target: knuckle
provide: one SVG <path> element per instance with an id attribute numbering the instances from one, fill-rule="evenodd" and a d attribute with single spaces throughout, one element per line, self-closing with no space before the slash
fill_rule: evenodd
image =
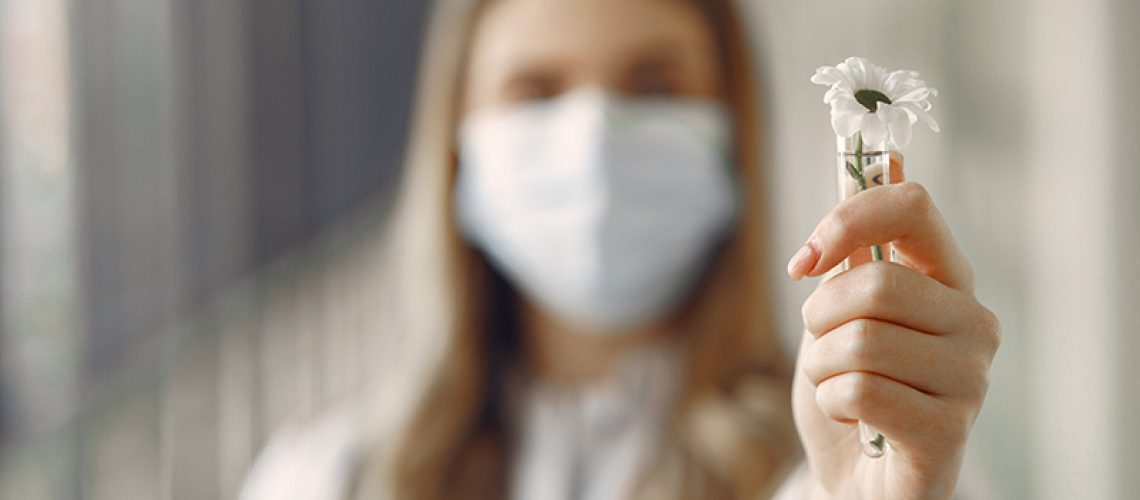
<path id="1" fill-rule="evenodd" d="M 814 319 L 815 315 L 815 311 L 813 299 L 814 294 L 804 302 L 801 308 L 801 316 L 804 327 L 807 331 L 813 334 L 813 336 L 818 336 L 815 327 Z"/>
<path id="2" fill-rule="evenodd" d="M 1000 320 L 994 312 L 987 308 L 983 308 L 986 314 L 987 320 L 987 330 L 990 334 L 994 342 L 995 351 L 1000 345 L 1002 340 L 1003 334 L 1002 326 Z"/>
<path id="3" fill-rule="evenodd" d="M 892 300 L 896 288 L 895 277 L 889 264 L 881 263 L 870 263 L 860 267 L 865 267 L 866 298 L 869 302 L 871 306 L 888 303 Z"/>
<path id="4" fill-rule="evenodd" d="M 825 376 L 822 367 L 821 356 L 817 349 L 818 342 L 808 347 L 803 357 L 800 362 L 802 372 L 808 381 L 814 386 L 818 387 Z"/>
<path id="5" fill-rule="evenodd" d="M 905 182 L 899 185 L 898 191 L 900 200 L 903 206 L 907 209 L 921 213 L 930 209 L 933 205 L 932 199 L 927 189 L 922 185 L 916 182 Z"/>
<path id="6" fill-rule="evenodd" d="M 866 319 L 857 319 L 849 322 L 847 327 L 849 331 L 848 351 L 847 353 L 851 360 L 856 366 L 865 367 L 871 364 L 876 353 L 874 327 L 873 321 Z"/>
<path id="7" fill-rule="evenodd" d="M 855 371 L 850 374 L 847 390 L 844 395 L 846 405 L 857 415 L 863 415 L 866 409 L 873 408 L 878 400 L 878 384 L 874 383 L 874 378 L 869 375 L 859 371 Z"/>
<path id="8" fill-rule="evenodd" d="M 961 380 L 960 384 L 961 390 L 960 394 L 972 405 L 980 406 L 984 400 L 991 383 L 989 369 L 992 357 L 986 353 L 962 356 L 963 360 L 958 371 L 961 375 Z"/>
<path id="9" fill-rule="evenodd" d="M 830 282 L 824 282 L 806 299 L 801 307 L 801 317 L 805 329 L 813 336 L 818 338 L 824 334 L 828 325 L 825 324 L 828 311 L 832 307 L 833 299 L 836 293 L 836 289 L 834 284 Z"/>
<path id="10" fill-rule="evenodd" d="M 989 376 L 988 361 L 981 356 L 968 356 L 959 366 L 960 378 L 955 391 L 963 400 L 971 404 L 980 404 L 984 399 L 990 384 Z"/>
<path id="11" fill-rule="evenodd" d="M 970 293 L 974 292 L 976 288 L 976 276 L 972 267 L 967 265 L 961 271 L 962 276 L 960 282 L 962 288 Z"/>
<path id="12" fill-rule="evenodd" d="M 850 239 L 854 233 L 856 218 L 852 211 L 848 205 L 840 205 L 829 214 L 826 219 L 825 226 L 828 232 L 835 241 L 846 241 Z"/>
<path id="13" fill-rule="evenodd" d="M 976 388 L 976 393 L 975 395 L 979 404 L 983 401 L 989 389 L 991 382 L 988 369 L 981 372 L 978 378 Z"/>
<path id="14" fill-rule="evenodd" d="M 840 416 L 836 405 L 831 396 L 831 386 L 834 385 L 834 381 L 827 380 L 817 384 L 815 395 L 815 399 L 816 405 L 822 413 L 831 418 L 836 419 Z"/>
<path id="15" fill-rule="evenodd" d="M 993 354 L 1000 346 L 1002 339 L 1002 330 L 1000 321 L 994 312 L 983 306 L 979 305 L 981 313 L 977 329 L 985 340 L 988 353 Z"/>
<path id="16" fill-rule="evenodd" d="M 872 407 L 877 399 L 877 385 L 872 376 L 862 372 L 853 372 L 846 374 L 843 378 L 845 383 L 839 395 L 840 401 L 845 407 L 849 408 L 851 412 L 858 415 L 863 414 L 866 409 Z"/>
<path id="17" fill-rule="evenodd" d="M 862 372 L 849 372 L 825 380 L 819 384 L 816 394 L 816 401 L 818 406 L 824 414 L 834 419 L 860 418 L 876 406 L 879 396 L 879 389 L 872 376 Z"/>

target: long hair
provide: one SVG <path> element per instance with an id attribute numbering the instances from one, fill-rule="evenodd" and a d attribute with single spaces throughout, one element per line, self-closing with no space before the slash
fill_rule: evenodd
<path id="1" fill-rule="evenodd" d="M 454 226 L 451 195 L 457 163 L 453 148 L 472 33 L 487 0 L 444 0 L 437 3 L 427 35 L 405 171 L 394 215 L 394 235 L 402 279 L 397 281 L 409 319 L 401 333 L 433 346 L 431 356 L 423 358 L 425 380 L 399 434 L 400 443 L 379 462 L 393 496 L 400 499 L 504 498 L 507 494 L 511 436 L 499 413 L 504 364 L 515 354 L 516 334 L 511 326 L 512 292 L 481 255 L 462 241 Z M 683 344 L 681 388 L 668 419 L 663 448 L 639 482 L 638 495 L 647 498 L 754 498 L 769 494 L 799 451 L 790 411 L 790 369 L 777 340 L 765 267 L 765 198 L 761 192 L 759 109 L 748 41 L 731 0 L 691 0 L 699 7 L 715 39 L 725 97 L 734 122 L 734 155 L 743 200 L 735 229 L 715 252 L 703 281 L 695 288 L 678 321 L 678 337 Z"/>

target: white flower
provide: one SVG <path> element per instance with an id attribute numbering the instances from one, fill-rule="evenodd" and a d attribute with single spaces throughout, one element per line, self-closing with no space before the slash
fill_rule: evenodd
<path id="1" fill-rule="evenodd" d="M 920 78 L 917 72 L 906 70 L 888 71 L 864 58 L 850 57 L 833 67 L 820 67 L 812 77 L 811 82 L 830 87 L 824 97 L 824 103 L 831 105 L 831 123 L 836 134 L 843 137 L 850 137 L 860 132 L 866 144 L 876 144 L 888 139 L 896 149 L 904 148 L 911 139 L 911 126 L 920 119 L 936 132 L 940 129 L 930 113 L 932 106 L 931 99 L 937 96 L 937 91 Z"/>

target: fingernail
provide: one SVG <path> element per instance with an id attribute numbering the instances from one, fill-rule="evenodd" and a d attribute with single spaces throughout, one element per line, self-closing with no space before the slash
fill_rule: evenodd
<path id="1" fill-rule="evenodd" d="M 813 238 L 808 241 L 803 247 L 801 247 L 788 263 L 787 272 L 790 277 L 795 280 L 800 280 L 809 272 L 814 268 L 820 256 L 818 247 Z"/>

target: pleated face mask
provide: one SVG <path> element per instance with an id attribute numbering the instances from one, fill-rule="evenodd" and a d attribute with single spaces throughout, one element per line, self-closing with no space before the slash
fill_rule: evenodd
<path id="1" fill-rule="evenodd" d="M 603 332 L 621 332 L 662 317 L 679 305 L 704 271 L 710 253 L 733 224 L 737 208 L 737 190 L 728 158 L 731 127 L 724 105 L 708 99 L 628 98 L 586 88 L 546 101 L 482 109 L 467 116 L 459 130 L 459 165 L 453 194 L 456 220 L 463 238 L 484 252 L 495 267 L 535 304 L 565 321 Z"/>

